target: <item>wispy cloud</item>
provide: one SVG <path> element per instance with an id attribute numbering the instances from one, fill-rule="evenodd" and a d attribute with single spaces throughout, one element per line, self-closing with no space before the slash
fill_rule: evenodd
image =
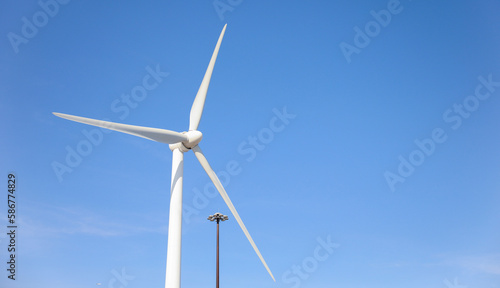
<path id="1" fill-rule="evenodd" d="M 453 256 L 447 255 L 445 256 L 441 255 L 442 260 L 432 264 L 428 264 L 427 266 L 445 266 L 460 269 L 466 272 L 477 274 L 500 275 L 500 253 L 492 253 L 490 254 L 462 255 L 457 255 Z"/>
<path id="2" fill-rule="evenodd" d="M 500 253 L 492 253 L 494 254 L 462 255 L 438 255 L 436 260 L 430 262 L 404 261 L 381 263 L 372 263 L 371 266 L 379 268 L 408 268 L 415 269 L 423 267 L 437 268 L 442 267 L 449 267 L 476 274 L 500 275 Z"/>
<path id="3" fill-rule="evenodd" d="M 73 235 L 77 234 L 90 235 L 104 237 L 127 236 L 142 233 L 150 233 L 167 234 L 167 227 L 163 221 L 155 220 L 163 218 L 152 215 L 135 215 L 136 223 L 130 223 L 125 220 L 114 218 L 97 213 L 94 211 L 77 207 L 66 207 L 46 206 L 37 208 L 28 215 L 26 215 L 21 219 L 19 224 L 23 229 L 27 235 L 58 237 L 65 235 Z M 44 215 L 39 217 L 35 215 Z"/>
<path id="4" fill-rule="evenodd" d="M 486 255 L 467 256 L 461 257 L 456 258 L 458 259 L 453 260 L 454 264 L 460 266 L 465 269 L 469 270 L 476 273 L 483 273 L 496 275 L 500 275 L 500 254 L 488 254 Z"/>

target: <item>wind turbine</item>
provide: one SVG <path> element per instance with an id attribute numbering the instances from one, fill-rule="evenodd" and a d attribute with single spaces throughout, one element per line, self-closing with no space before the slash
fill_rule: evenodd
<path id="1" fill-rule="evenodd" d="M 104 128 L 129 134 L 155 141 L 168 144 L 173 153 L 172 166 L 171 191 L 168 235 L 165 288 L 180 288 L 181 248 L 182 211 L 183 173 L 183 161 L 184 153 L 192 150 L 232 213 L 256 253 L 272 278 L 275 281 L 274 277 L 240 217 L 219 179 L 205 157 L 199 145 L 202 138 L 202 133 L 198 130 L 212 73 L 218 53 L 226 29 L 227 23 L 221 33 L 203 79 L 192 106 L 190 113 L 189 131 L 185 132 L 178 132 L 162 129 L 130 125 L 110 122 L 59 113 L 52 113 L 56 116 L 73 121 Z"/>

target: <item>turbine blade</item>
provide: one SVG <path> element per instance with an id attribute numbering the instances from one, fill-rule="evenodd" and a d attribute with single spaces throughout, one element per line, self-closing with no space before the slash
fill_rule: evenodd
<path id="1" fill-rule="evenodd" d="M 172 144 L 188 140 L 188 137 L 184 134 L 168 130 L 162 129 L 138 126 L 117 123 L 93 119 L 88 118 L 53 112 L 54 115 L 65 119 L 90 125 L 108 129 L 125 133 L 155 141 L 168 144 Z"/>
<path id="2" fill-rule="evenodd" d="M 193 151 L 204 169 L 212 181 L 232 213 L 242 230 L 263 264 L 270 275 L 275 282 L 275 279 L 273 275 L 260 252 L 253 240 L 244 224 L 235 208 L 221 183 L 216 174 L 211 167 L 208 162 L 201 150 L 201 148 L 197 145 L 192 148 Z"/>
<path id="3" fill-rule="evenodd" d="M 200 122 L 205 102 L 206 96 L 211 78 L 211 77 L 220 46 L 226 29 L 227 23 L 223 29 L 220 35 L 214 51 L 203 79 L 196 96 L 191 109 L 190 114 L 190 119 L 189 130 L 197 130 Z"/>

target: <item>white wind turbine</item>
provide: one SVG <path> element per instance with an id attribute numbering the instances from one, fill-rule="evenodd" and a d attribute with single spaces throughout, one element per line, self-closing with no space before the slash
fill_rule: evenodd
<path id="1" fill-rule="evenodd" d="M 219 49 L 226 29 L 227 23 L 223 29 L 220 35 L 206 72 L 196 96 L 190 112 L 189 132 L 178 132 L 162 129 L 122 124 L 70 115 L 58 113 L 52 113 L 55 115 L 69 120 L 125 133 L 168 144 L 173 153 L 172 166 L 171 191 L 168 234 L 166 270 L 166 277 L 165 288 L 180 288 L 181 247 L 182 209 L 182 200 L 183 160 L 184 152 L 192 150 L 227 205 L 255 251 L 268 272 L 275 282 L 275 279 L 235 208 L 220 181 L 203 154 L 199 144 L 202 139 L 202 133 L 197 130 L 200 122 L 211 77 Z"/>

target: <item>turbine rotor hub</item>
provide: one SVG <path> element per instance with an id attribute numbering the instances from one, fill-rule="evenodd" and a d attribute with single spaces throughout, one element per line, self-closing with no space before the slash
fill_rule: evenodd
<path id="1" fill-rule="evenodd" d="M 199 144 L 202 139 L 202 134 L 200 131 L 196 130 L 191 130 L 186 132 L 182 132 L 182 134 L 186 135 L 189 139 L 187 141 L 179 142 L 174 144 L 170 144 L 169 147 L 172 151 L 176 149 L 178 149 L 182 152 L 186 152 L 188 151 L 195 146 Z"/>
<path id="2" fill-rule="evenodd" d="M 188 135 L 188 141 L 186 141 L 182 142 L 184 146 L 185 146 L 189 149 L 199 144 L 202 139 L 202 134 L 200 131 L 196 130 L 191 130 L 187 132 L 182 133 L 185 134 L 187 137 Z"/>

